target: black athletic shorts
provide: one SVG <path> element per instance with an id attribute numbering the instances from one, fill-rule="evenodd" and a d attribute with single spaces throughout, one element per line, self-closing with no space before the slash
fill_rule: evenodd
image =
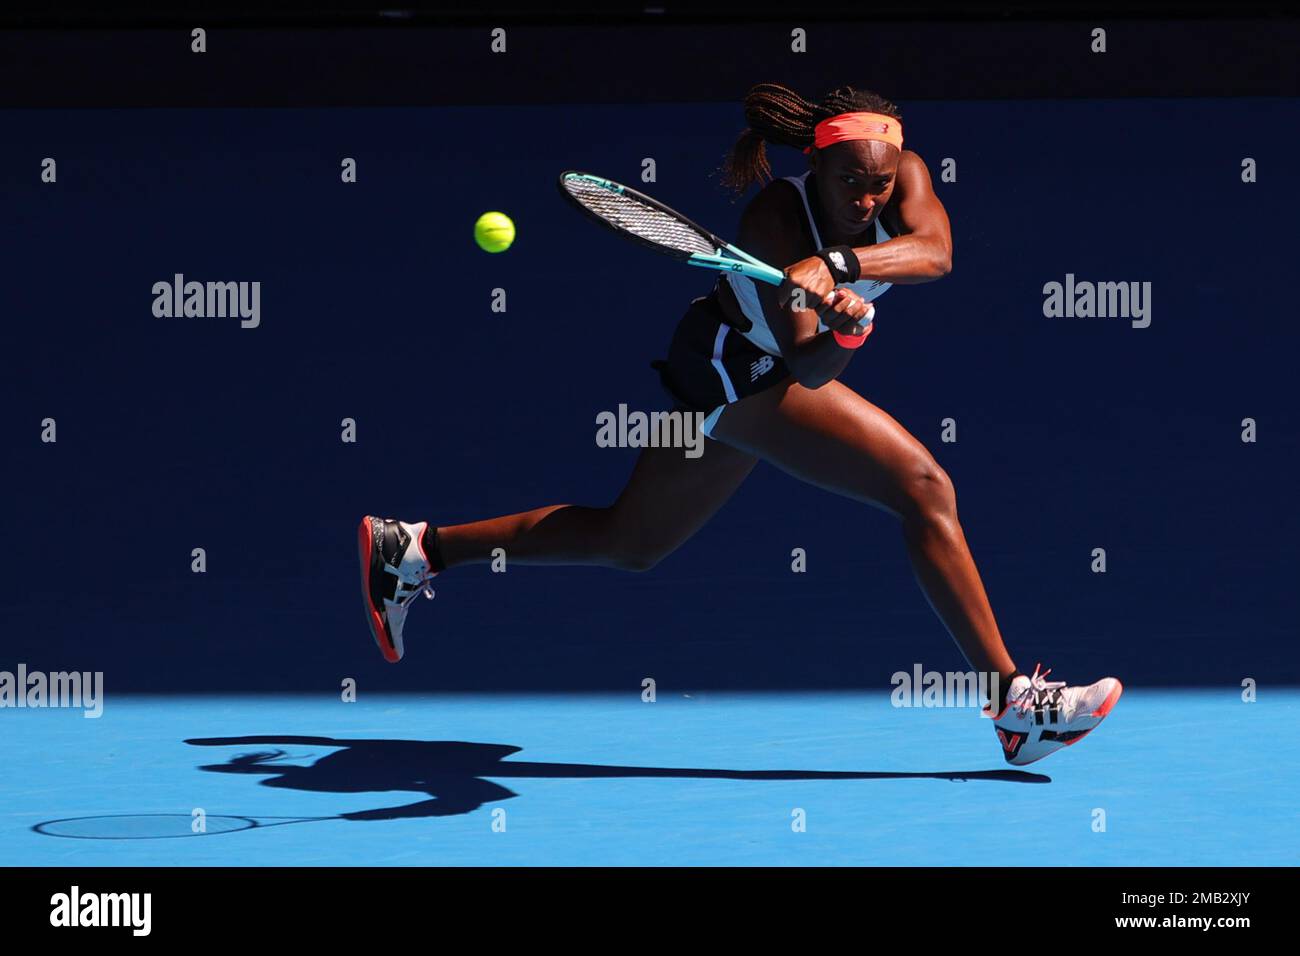
<path id="1" fill-rule="evenodd" d="M 717 286 L 709 294 L 694 299 L 678 324 L 670 345 L 668 359 L 650 363 L 660 374 L 662 384 L 675 400 L 677 408 L 706 413 L 705 434 L 709 434 L 723 407 L 778 384 L 790 374 L 782 357 L 769 354 L 752 343 L 727 322 L 718 299 Z"/>

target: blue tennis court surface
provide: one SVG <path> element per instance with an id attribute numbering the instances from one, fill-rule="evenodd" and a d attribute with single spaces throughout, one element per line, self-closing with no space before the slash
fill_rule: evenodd
<path id="1" fill-rule="evenodd" d="M 1089 740 L 1022 770 L 1004 765 L 988 721 L 965 709 L 894 709 L 887 695 L 857 693 L 660 695 L 654 704 L 629 696 L 372 696 L 351 704 L 305 697 L 109 697 L 97 721 L 70 709 L 7 710 L 0 750 L 6 770 L 0 788 L 0 862 L 43 865 L 957 865 L 1041 862 L 1056 865 L 1293 865 L 1300 861 L 1300 745 L 1291 732 L 1300 714 L 1300 690 L 1265 690 L 1249 705 L 1232 691 L 1131 689 Z M 198 807 L 209 816 L 209 833 L 190 835 L 190 815 Z M 806 832 L 791 829 L 796 809 L 806 814 Z M 1093 830 L 1098 809 L 1105 813 L 1105 833 Z M 238 817 L 250 828 L 220 832 Z"/>

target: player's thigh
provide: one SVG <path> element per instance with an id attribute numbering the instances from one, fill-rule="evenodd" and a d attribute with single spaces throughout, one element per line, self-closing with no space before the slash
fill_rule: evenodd
<path id="1" fill-rule="evenodd" d="M 743 482 L 758 461 L 755 456 L 712 440 L 705 440 L 700 457 L 687 458 L 682 448 L 646 448 L 642 450 L 629 481 L 613 506 L 612 530 L 621 548 L 660 556 L 671 551 L 690 537 L 726 502 Z"/>
<path id="2" fill-rule="evenodd" d="M 791 380 L 729 406 L 713 429 L 714 437 L 738 450 L 752 454 L 813 485 L 880 507 L 896 515 L 908 514 L 934 501 L 951 497 L 951 484 L 928 450 L 895 419 L 837 380 L 813 391 Z"/>

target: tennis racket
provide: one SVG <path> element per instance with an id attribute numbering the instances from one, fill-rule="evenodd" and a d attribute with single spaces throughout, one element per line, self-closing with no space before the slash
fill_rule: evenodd
<path id="1" fill-rule="evenodd" d="M 560 175 L 558 184 L 562 196 L 589 218 L 629 240 L 697 267 L 738 274 L 775 286 L 781 286 L 787 279 L 782 271 L 740 250 L 666 205 L 632 188 L 592 174 L 569 170 Z M 871 324 L 869 317 L 860 320 L 864 326 Z M 811 292 L 806 295 L 817 300 Z"/>

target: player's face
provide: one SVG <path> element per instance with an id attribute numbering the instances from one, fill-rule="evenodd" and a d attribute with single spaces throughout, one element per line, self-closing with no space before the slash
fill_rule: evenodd
<path id="1" fill-rule="evenodd" d="M 812 153 L 811 162 L 822 207 L 836 229 L 846 235 L 852 236 L 866 231 L 892 196 L 901 152 L 889 144 L 865 140 L 838 143 Z"/>

